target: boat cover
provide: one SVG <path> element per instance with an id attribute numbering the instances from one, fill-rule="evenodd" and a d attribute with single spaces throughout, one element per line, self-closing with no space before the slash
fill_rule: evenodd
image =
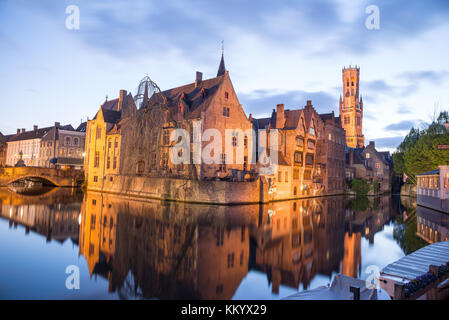
<path id="1" fill-rule="evenodd" d="M 378 300 L 382 299 L 390 300 L 389 296 L 381 289 L 368 289 L 366 286 L 366 281 L 357 279 L 340 274 L 336 274 L 330 286 L 321 286 L 315 289 L 303 291 L 284 298 L 283 300 L 354 300 L 354 295 L 350 290 L 350 286 L 360 288 L 360 300 Z"/>
<path id="2" fill-rule="evenodd" d="M 381 278 L 383 275 L 394 276 L 408 280 L 412 280 L 419 276 L 428 272 L 430 264 L 438 266 L 445 264 L 449 261 L 449 241 L 444 242 L 440 242 L 426 246 L 390 264 L 383 268 L 380 274 Z"/>

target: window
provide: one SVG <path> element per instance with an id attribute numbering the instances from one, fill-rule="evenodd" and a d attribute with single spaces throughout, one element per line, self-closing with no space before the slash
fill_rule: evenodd
<path id="1" fill-rule="evenodd" d="M 118 147 L 118 140 L 119 139 L 115 138 L 114 145 L 115 149 L 116 148 Z"/>
<path id="2" fill-rule="evenodd" d="M 294 159 L 295 163 L 302 163 L 303 159 L 303 155 L 302 153 L 297 151 L 297 152 L 294 153 Z"/>
<path id="3" fill-rule="evenodd" d="M 315 131 L 314 127 L 311 127 L 309 133 L 310 131 L 310 135 L 314 136 L 315 135 Z"/>
<path id="4" fill-rule="evenodd" d="M 350 124 L 350 117 L 349 116 L 345 116 L 344 119 L 344 124 Z"/>
<path id="5" fill-rule="evenodd" d="M 288 182 L 288 172 L 285 172 L 285 182 Z"/>
<path id="6" fill-rule="evenodd" d="M 366 158 L 369 159 L 370 159 L 370 153 L 366 153 Z"/>
<path id="7" fill-rule="evenodd" d="M 108 141 L 108 148 L 110 149 L 112 145 L 112 142 L 110 138 Z"/>
<path id="8" fill-rule="evenodd" d="M 227 92 L 226 91 L 224 95 L 226 100 L 229 98 L 229 93 Z"/>
<path id="9" fill-rule="evenodd" d="M 96 218 L 95 214 L 94 216 L 93 214 L 91 217 L 91 228 L 89 229 L 94 230 L 95 230 Z"/>
<path id="10" fill-rule="evenodd" d="M 303 147 L 304 143 L 304 138 L 298 136 L 297 138 L 296 136 L 296 145 L 300 147 Z"/>
<path id="11" fill-rule="evenodd" d="M 65 137 L 65 145 L 68 146 L 71 144 L 71 138 L 69 137 Z"/>
<path id="12" fill-rule="evenodd" d="M 357 116 L 356 119 L 356 125 L 359 126 L 360 126 L 361 122 L 360 119 L 361 121 L 360 117 Z"/>
<path id="13" fill-rule="evenodd" d="M 96 130 L 96 138 L 99 139 L 101 138 L 101 128 L 98 127 Z"/>
<path id="14" fill-rule="evenodd" d="M 230 109 L 226 107 L 223 107 L 223 116 L 228 117 L 230 116 Z"/>
<path id="15" fill-rule="evenodd" d="M 62 156 L 66 156 L 66 149 L 65 148 L 61 148 L 60 151 L 60 155 Z"/>
<path id="16" fill-rule="evenodd" d="M 331 141 L 332 141 L 332 136 L 330 132 L 328 135 L 328 140 Z"/>
<path id="17" fill-rule="evenodd" d="M 68 151 L 68 155 L 69 157 L 73 157 L 74 151 L 73 149 L 69 149 Z"/>
<path id="18" fill-rule="evenodd" d="M 237 145 L 237 138 L 238 137 L 234 136 L 232 138 L 232 146 L 236 147 Z"/>
<path id="19" fill-rule="evenodd" d="M 244 160 L 243 169 L 245 171 L 247 171 L 248 167 L 248 157 L 246 156 L 244 156 Z"/>
<path id="20" fill-rule="evenodd" d="M 92 201 L 92 205 L 96 205 L 96 199 L 93 199 Z"/>
<path id="21" fill-rule="evenodd" d="M 308 149 L 314 150 L 315 148 L 315 141 L 311 140 L 308 140 L 307 146 L 308 144 Z"/>
<path id="22" fill-rule="evenodd" d="M 107 169 L 111 168 L 110 167 L 110 156 L 108 156 L 107 159 Z"/>
<path id="23" fill-rule="evenodd" d="M 244 146 L 247 147 L 248 145 L 248 137 L 246 136 L 244 136 Z"/>
<path id="24" fill-rule="evenodd" d="M 75 137 L 73 140 L 73 144 L 74 146 L 78 146 L 79 144 L 79 139 Z"/>
<path id="25" fill-rule="evenodd" d="M 380 167 L 380 163 L 376 163 L 375 166 L 378 170 Z"/>
<path id="26" fill-rule="evenodd" d="M 113 169 L 116 169 L 117 165 L 117 160 L 116 156 L 114 156 L 113 161 Z"/>
<path id="27" fill-rule="evenodd" d="M 98 182 L 98 176 L 94 176 L 93 179 L 94 182 Z"/>
<path id="28" fill-rule="evenodd" d="M 282 173 L 280 170 L 278 173 L 278 182 L 281 182 L 282 180 Z"/>
<path id="29" fill-rule="evenodd" d="M 307 154 L 306 157 L 306 165 L 313 165 L 314 159 L 314 158 L 313 154 Z"/>
<path id="30" fill-rule="evenodd" d="M 100 157 L 100 152 L 98 151 L 95 152 L 94 167 L 97 168 L 99 167 Z"/>
<path id="31" fill-rule="evenodd" d="M 299 171 L 298 169 L 294 169 L 293 172 L 293 180 L 298 180 L 299 178 Z"/>

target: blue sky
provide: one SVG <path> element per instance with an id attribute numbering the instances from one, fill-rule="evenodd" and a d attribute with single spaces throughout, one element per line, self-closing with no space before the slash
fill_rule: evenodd
<path id="1" fill-rule="evenodd" d="M 345 66 L 358 64 L 361 69 L 361 92 L 365 104 L 364 129 L 366 140 L 375 140 L 379 149 L 394 149 L 412 125 L 418 126 L 430 121 L 436 111 L 449 109 L 449 65 L 447 57 L 449 50 L 449 1 L 396 0 L 372 1 L 317 0 L 309 1 L 233 1 L 179 1 L 39 0 L 0 0 L 0 131 L 5 134 L 14 133 L 18 127 L 31 129 L 33 125 L 50 126 L 56 121 L 75 126 L 88 117 L 92 118 L 107 94 L 110 98 L 116 98 L 121 88 L 135 93 L 139 80 L 147 74 L 163 89 L 195 81 L 195 71 L 202 71 L 206 79 L 215 76 L 221 53 L 221 40 L 225 41 L 225 61 L 235 88 L 246 113 L 266 117 L 278 103 L 284 103 L 287 108 L 302 107 L 309 98 L 319 112 L 338 111 L 338 101 L 341 90 L 341 69 Z M 365 27 L 366 7 L 374 4 L 380 8 L 380 30 L 369 30 Z M 76 4 L 80 10 L 80 30 L 66 29 L 66 8 Z"/>

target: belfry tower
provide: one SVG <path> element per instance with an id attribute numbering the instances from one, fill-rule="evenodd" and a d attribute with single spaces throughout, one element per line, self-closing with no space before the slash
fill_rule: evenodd
<path id="1" fill-rule="evenodd" d="M 360 68 L 356 66 L 354 67 L 349 66 L 349 68 L 344 67 L 342 71 L 343 87 L 343 100 L 340 94 L 339 111 L 342 125 L 346 132 L 346 143 L 348 147 L 355 148 L 365 147 L 364 136 L 362 132 L 363 110 L 363 101 L 361 97 L 359 97 L 359 90 Z"/>

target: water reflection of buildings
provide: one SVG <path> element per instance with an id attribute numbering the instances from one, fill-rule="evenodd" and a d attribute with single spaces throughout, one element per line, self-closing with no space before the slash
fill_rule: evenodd
<path id="1" fill-rule="evenodd" d="M 64 190 L 39 196 L 23 196 L 9 192 L 5 189 L 0 190 L 1 208 L 0 217 L 9 220 L 10 227 L 24 226 L 27 234 L 31 231 L 46 237 L 47 241 L 55 240 L 62 243 L 69 238 L 76 243 L 78 242 L 79 230 L 79 224 L 78 220 L 81 208 L 81 198 L 80 194 L 75 194 L 70 190 Z"/>
<path id="2" fill-rule="evenodd" d="M 373 242 L 374 236 L 393 215 L 390 204 L 391 199 L 387 197 L 363 210 L 352 208 L 345 198 L 331 198 L 278 202 L 262 206 L 205 206 L 188 204 L 132 201 L 95 193 L 88 193 L 83 202 L 80 235 L 80 254 L 86 257 L 91 275 L 99 275 L 109 280 L 109 290 L 125 298 L 136 297 L 170 299 L 231 299 L 249 270 L 257 270 L 265 273 L 274 293 L 278 293 L 280 284 L 298 289 L 301 284 L 306 289 L 316 274 L 330 275 L 340 271 L 348 275 L 355 276 L 360 273 L 361 259 L 361 238 L 365 237 Z"/>
<path id="3" fill-rule="evenodd" d="M 430 209 L 424 207 L 418 206 L 417 209 L 417 235 L 425 241 L 429 243 L 432 243 L 444 241 L 449 241 L 449 215 L 441 212 Z"/>

